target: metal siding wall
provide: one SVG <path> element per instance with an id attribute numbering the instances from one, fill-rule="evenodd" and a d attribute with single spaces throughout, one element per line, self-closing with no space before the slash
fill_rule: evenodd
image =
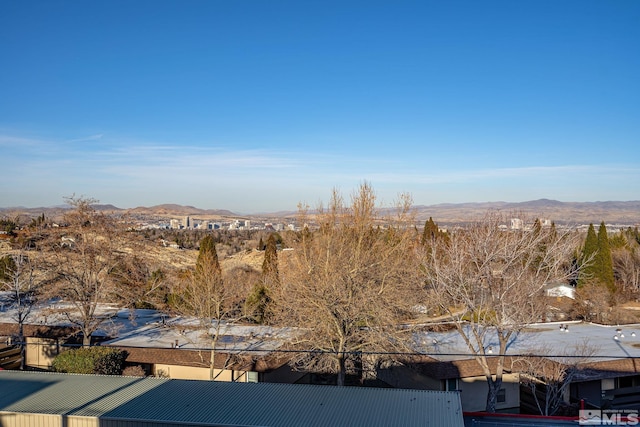
<path id="1" fill-rule="evenodd" d="M 26 337 L 26 360 L 25 362 L 27 366 L 45 368 L 50 368 L 53 360 L 60 350 L 57 340 L 53 339 L 32 337 Z"/>
<path id="2" fill-rule="evenodd" d="M 21 413 L 12 413 L 4 412 L 0 414 L 0 426 L 5 427 L 62 427 L 63 424 L 60 415 L 31 414 Z"/>
<path id="3" fill-rule="evenodd" d="M 180 379 L 186 379 L 209 380 L 210 373 L 208 368 L 193 367 L 176 365 L 160 364 L 155 364 L 154 369 L 154 374 L 161 376 L 165 376 L 169 378 Z M 217 373 L 217 369 L 215 373 Z"/>
<path id="4" fill-rule="evenodd" d="M 88 417 L 70 416 L 66 416 L 66 427 L 100 427 L 99 419 L 95 417 Z"/>

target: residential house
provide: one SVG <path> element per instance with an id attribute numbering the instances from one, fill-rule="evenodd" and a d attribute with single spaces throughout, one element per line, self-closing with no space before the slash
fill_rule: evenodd
<path id="1" fill-rule="evenodd" d="M 507 349 L 506 370 L 502 389 L 498 395 L 497 410 L 503 412 L 534 411 L 535 407 L 523 405 L 527 388 L 521 386 L 521 362 L 532 356 L 562 365 L 572 370 L 571 382 L 562 399 L 566 405 L 577 405 L 579 401 L 593 408 L 616 408 L 640 411 L 640 325 L 606 326 L 583 322 L 557 322 L 531 325 L 511 339 Z M 416 336 L 416 348 L 422 355 L 380 364 L 377 371 L 378 378 L 395 387 L 441 390 L 459 390 L 464 411 L 481 411 L 485 408 L 488 385 L 480 367 L 456 330 L 443 332 L 424 332 Z M 488 334 L 485 349 L 498 348 L 497 339 Z M 489 362 L 495 364 L 495 359 L 490 356 Z"/>
<path id="2" fill-rule="evenodd" d="M 182 317 L 173 318 L 154 310 L 136 310 L 118 309 L 107 305 L 100 307 L 98 313 L 106 318 L 103 325 L 92 337 L 92 343 L 124 349 L 127 353 L 126 364 L 140 366 L 149 375 L 181 379 L 210 379 L 212 375 L 217 381 L 254 382 L 265 380 L 259 376 L 265 374 L 270 382 L 295 382 L 306 374 L 293 371 L 287 364 L 288 359 L 275 351 L 295 333 L 294 329 L 236 325 L 224 323 L 217 327 L 213 369 L 211 373 L 212 334 L 215 326 L 206 334 L 199 328 L 197 319 Z M 77 329 L 64 317 L 57 314 L 48 306 L 35 307 L 24 329 L 26 348 L 26 367 L 33 369 L 50 369 L 54 358 L 62 351 L 79 346 L 82 341 L 77 335 Z M 4 341 L 15 340 L 17 329 L 10 307 L 4 307 L 0 312 L 0 337 L 6 337 Z"/>

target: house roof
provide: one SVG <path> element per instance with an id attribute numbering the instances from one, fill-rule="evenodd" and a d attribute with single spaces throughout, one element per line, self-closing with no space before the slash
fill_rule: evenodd
<path id="1" fill-rule="evenodd" d="M 70 313 L 72 318 L 76 317 L 76 310 L 72 303 L 63 300 L 58 298 L 53 299 L 41 302 L 33 306 L 27 319 L 25 325 L 56 328 L 77 328 L 62 311 Z M 102 317 L 106 320 L 94 334 L 96 336 L 108 336 L 115 331 L 125 329 L 132 324 L 119 316 L 118 313 L 127 310 L 123 310 L 118 307 L 111 304 L 103 304 L 101 303 L 96 306 L 95 317 Z M 17 313 L 15 305 L 11 302 L 11 292 L 0 292 L 0 324 L 17 324 Z M 144 311 L 158 313 L 153 310 L 141 310 Z"/>
<path id="2" fill-rule="evenodd" d="M 454 392 L 281 384 L 216 382 L 110 376 L 78 375 L 28 372 L 4 371 L 0 374 L 0 411 L 15 413 L 30 413 L 95 417 L 106 420 L 149 421 L 183 423 L 197 423 L 236 426 L 284 426 L 295 425 L 318 426 L 332 425 L 371 426 L 463 426 L 463 417 L 459 394 Z"/>
<path id="3" fill-rule="evenodd" d="M 614 359 L 640 357 L 640 324 L 617 326 L 608 326 L 582 322 L 555 322 L 529 325 L 521 332 L 510 339 L 507 348 L 507 355 L 525 354 L 529 353 L 556 356 L 578 355 L 585 348 L 589 349 L 589 360 L 593 362 Z M 471 358 L 470 351 L 456 329 L 445 332 L 427 332 L 415 334 L 416 350 L 442 361 L 458 360 Z M 486 349 L 490 347 L 497 351 L 499 344 L 494 333 L 487 333 L 483 344 Z"/>
<path id="4" fill-rule="evenodd" d="M 100 344 L 126 349 L 128 353 L 127 361 L 133 363 L 163 363 L 190 366 L 207 366 L 212 345 L 211 334 L 215 332 L 218 337 L 215 344 L 216 356 L 215 367 L 228 367 L 241 370 L 251 370 L 264 371 L 280 366 L 287 361 L 273 356 L 273 351 L 292 339 L 298 331 L 294 328 L 276 328 L 258 325 L 240 325 L 223 322 L 218 326 L 213 321 L 207 337 L 197 319 L 183 316 L 172 317 L 155 310 L 141 309 L 131 310 L 118 308 L 108 305 L 99 305 L 99 314 L 105 316 L 105 321 L 94 335 L 103 339 Z M 63 307 L 70 308 L 68 303 L 54 299 L 50 304 L 44 304 L 34 307 L 24 330 L 26 336 L 57 337 L 67 337 L 77 333 L 77 329 L 62 315 L 54 311 Z M 7 336 L 17 333 L 17 325 L 15 321 L 15 308 L 8 304 L 0 305 L 0 336 Z M 235 360 L 230 367 L 222 354 L 233 354 Z M 0 293 L 0 304 L 4 294 Z"/>
<path id="5" fill-rule="evenodd" d="M 507 356 L 514 356 L 531 354 L 543 356 L 549 359 L 564 363 L 577 357 L 581 366 L 600 371 L 635 373 L 640 372 L 640 347 L 640 325 L 607 326 L 583 322 L 555 322 L 530 325 L 510 340 L 506 352 Z M 432 359 L 432 365 L 428 369 L 434 378 L 462 377 L 484 375 L 457 330 L 442 332 L 423 332 L 415 335 L 415 349 Z M 487 333 L 484 344 L 485 349 L 492 347 L 496 355 L 499 347 L 495 333 Z M 428 359 L 420 363 L 428 363 Z"/>
<path id="6" fill-rule="evenodd" d="M 211 349 L 213 345 L 212 334 L 216 335 L 214 367 L 240 370 L 263 371 L 280 367 L 289 360 L 273 352 L 293 338 L 296 333 L 295 328 L 276 328 L 258 325 L 239 325 L 222 322 L 218 328 L 214 322 L 206 335 L 195 318 L 177 317 L 145 322 L 146 317 L 139 321 L 140 325 L 120 333 L 117 338 L 101 342 L 101 345 L 122 348 L 128 352 L 127 363 L 161 363 L 188 366 L 208 366 Z M 227 360 L 229 355 L 233 356 L 231 360 Z"/>
<path id="7" fill-rule="evenodd" d="M 185 317 L 177 317 L 171 318 L 167 316 L 165 320 L 145 317 L 133 319 L 133 323 L 138 327 L 130 327 L 126 330 L 119 331 L 116 338 L 103 342 L 103 345 L 110 345 L 124 347 L 174 348 L 198 350 L 203 349 L 211 349 L 212 344 L 211 335 L 203 334 L 204 330 L 200 327 L 197 319 Z M 240 325 L 223 322 L 217 328 L 215 320 L 208 332 L 219 336 L 216 342 L 216 350 L 229 353 L 250 351 L 255 354 L 266 354 L 280 347 L 294 336 L 295 332 L 293 328 L 276 328 L 258 325 Z M 127 317 L 128 309 L 121 315 Z"/>

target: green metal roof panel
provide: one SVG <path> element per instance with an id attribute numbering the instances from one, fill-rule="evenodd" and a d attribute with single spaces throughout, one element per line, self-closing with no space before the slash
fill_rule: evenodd
<path id="1" fill-rule="evenodd" d="M 463 426 L 461 403 L 457 392 L 279 384 L 259 383 L 236 383 L 183 380 L 12 372 L 0 372 L 0 411 L 59 414 L 99 417 L 105 419 L 147 420 L 171 422 L 215 424 L 221 425 L 266 426 L 305 425 L 310 426 L 342 425 L 359 426 Z"/>
<path id="2" fill-rule="evenodd" d="M 31 372 L 4 371 L 0 373 L 0 410 L 11 412 L 18 412 L 91 416 L 98 416 L 130 400 L 132 396 L 137 396 L 168 380 L 164 379 L 111 376 L 62 374 Z"/>
<path id="3" fill-rule="evenodd" d="M 344 424 L 347 419 L 349 425 L 425 425 L 427 420 L 433 420 L 433 426 L 461 425 L 455 423 L 456 415 L 461 421 L 462 413 L 458 393 L 408 390 L 276 384 L 247 384 L 194 381 L 170 381 L 103 415 L 109 418 L 140 418 L 158 420 L 171 420 L 187 422 L 210 422 L 214 420 L 222 424 L 257 425 L 321 425 Z"/>

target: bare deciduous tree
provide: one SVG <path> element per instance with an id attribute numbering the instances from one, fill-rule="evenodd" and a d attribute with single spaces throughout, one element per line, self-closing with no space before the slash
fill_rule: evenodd
<path id="1" fill-rule="evenodd" d="M 412 285 L 416 269 L 412 261 L 412 244 L 416 241 L 415 230 L 404 222 L 383 227 L 378 224 L 375 195 L 371 186 L 365 182 L 352 197 L 351 204 L 346 207 L 340 195 L 335 189 L 327 209 L 319 208 L 317 219 L 319 230 L 312 232 L 306 229 L 298 234 L 298 241 L 292 242 L 293 252 L 286 268 L 281 269 L 282 284 L 277 300 L 282 309 L 283 323 L 300 326 L 307 332 L 298 338 L 297 347 L 312 351 L 303 353 L 294 361 L 301 369 L 337 374 L 337 385 L 344 385 L 347 367 L 359 365 L 358 352 L 383 350 L 399 343 L 396 326 L 410 301 L 408 288 Z M 406 216 L 410 199 L 405 198 L 401 217 Z"/>
<path id="2" fill-rule="evenodd" d="M 52 255 L 50 269 L 58 277 L 54 294 L 64 299 L 64 304 L 55 310 L 62 314 L 73 324 L 78 327 L 82 334 L 83 346 L 90 345 L 92 336 L 108 319 L 108 314 L 99 312 L 100 303 L 122 303 L 126 294 L 120 287 L 120 282 L 111 273 L 121 267 L 123 260 L 131 251 L 130 247 L 134 242 L 129 238 L 123 238 L 122 231 L 114 219 L 96 210 L 92 205 L 97 202 L 93 199 L 79 198 L 70 198 L 66 201 L 73 206 L 72 210 L 64 215 L 65 225 L 51 234 L 50 248 Z"/>
<path id="3" fill-rule="evenodd" d="M 636 243 L 627 247 L 618 249 L 613 251 L 612 256 L 613 254 L 614 269 L 619 283 L 620 290 L 627 295 L 631 294 L 637 298 L 640 294 L 640 248 Z"/>
<path id="4" fill-rule="evenodd" d="M 488 213 L 483 219 L 451 234 L 448 240 L 437 240 L 424 251 L 423 269 L 429 295 L 442 311 L 452 318 L 459 333 L 484 373 L 488 384 L 486 411 L 495 413 L 497 396 L 502 384 L 506 350 L 512 338 L 529 323 L 543 319 L 542 288 L 546 283 L 563 280 L 570 275 L 567 266 L 576 243 L 569 235 L 560 235 L 553 229 L 536 226 L 529 230 L 509 230 L 503 225 L 518 215 L 506 217 L 498 213 Z M 497 357 L 496 368 L 492 370 L 489 357 Z M 519 217 L 523 224 L 527 224 L 526 218 Z M 487 353 L 490 346 L 494 355 Z"/>
<path id="5" fill-rule="evenodd" d="M 152 272 L 149 267 L 149 261 L 136 253 L 132 253 L 122 257 L 119 264 L 111 270 L 110 275 L 113 279 L 115 283 L 121 291 L 121 299 L 128 302 L 129 308 L 143 308 L 152 309 L 164 306 L 168 293 L 167 283 L 164 271 L 158 268 Z"/>
<path id="6" fill-rule="evenodd" d="M 14 318 L 18 326 L 18 338 L 21 348 L 21 364 L 20 368 L 24 370 L 26 360 L 25 356 L 26 346 L 24 331 L 24 326 L 31 314 L 32 309 L 38 301 L 46 282 L 43 271 L 38 266 L 37 255 L 35 252 L 30 254 L 25 251 L 21 250 L 0 259 L 0 290 L 7 292 L 5 303 L 15 310 Z"/>
<path id="7" fill-rule="evenodd" d="M 231 288 L 225 285 L 213 238 L 210 234 L 202 239 L 195 269 L 183 272 L 178 300 L 178 310 L 184 314 L 198 318 L 199 330 L 209 338 L 211 349 L 208 365 L 210 373 L 210 380 L 216 380 L 215 367 L 215 360 L 216 350 L 219 341 L 225 334 L 226 325 L 233 320 L 232 318 L 237 309 L 234 304 L 235 294 Z M 229 357 L 225 365 L 232 360 Z"/>
<path id="8" fill-rule="evenodd" d="M 579 366 L 587 361 L 599 350 L 586 340 L 572 347 L 564 349 L 560 354 L 554 354 L 549 347 L 544 346 L 534 352 L 536 356 L 519 357 L 512 361 L 512 370 L 520 374 L 521 382 L 529 387 L 538 410 L 541 415 L 549 416 L 556 415 L 560 408 L 565 402 L 565 395 L 571 383 L 580 372 Z"/>
<path id="9" fill-rule="evenodd" d="M 590 322 L 607 323 L 611 322 L 611 307 L 610 302 L 611 296 L 608 290 L 596 283 L 587 283 L 576 290 L 572 308 L 570 314 L 572 318 Z"/>

